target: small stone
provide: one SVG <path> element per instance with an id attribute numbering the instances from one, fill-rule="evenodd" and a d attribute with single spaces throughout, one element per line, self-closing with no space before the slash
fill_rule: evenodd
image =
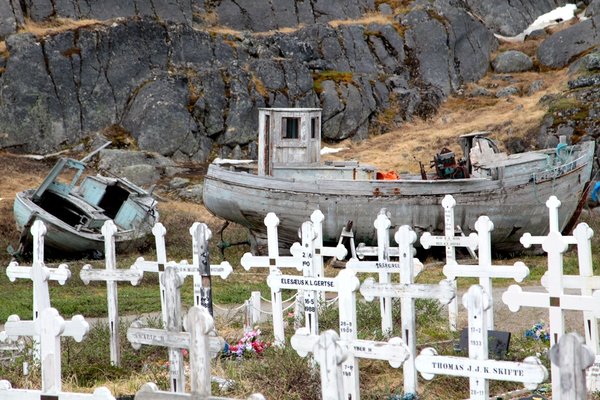
<path id="1" fill-rule="evenodd" d="M 499 73 L 522 72 L 530 70 L 533 68 L 533 62 L 529 56 L 522 52 L 513 50 L 511 50 L 500 54 L 493 60 L 492 65 L 495 71 Z"/>
<path id="2" fill-rule="evenodd" d="M 519 93 L 519 89 L 516 87 L 512 86 L 508 86 L 496 92 L 496 97 L 500 98 L 505 97 L 507 97 L 520 94 Z"/>
<path id="3" fill-rule="evenodd" d="M 178 177 L 174 177 L 169 183 L 169 187 L 172 189 L 180 189 L 186 186 L 190 183 L 190 180 L 186 178 Z"/>

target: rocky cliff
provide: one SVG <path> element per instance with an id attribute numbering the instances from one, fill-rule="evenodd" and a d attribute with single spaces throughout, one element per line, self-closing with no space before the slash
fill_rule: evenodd
<path id="1" fill-rule="evenodd" d="M 325 139 L 364 138 L 416 117 L 431 117 L 446 97 L 489 72 L 492 53 L 499 45 L 493 33 L 508 35 L 520 32 L 538 16 L 566 2 L 561 0 L 481 1 L 437 1 L 225 0 L 106 0 L 0 0 L 0 79 L 0 148 L 44 153 L 83 142 L 99 133 L 111 137 L 131 137 L 139 149 L 157 152 L 174 159 L 205 161 L 217 144 L 222 155 L 255 153 L 257 107 L 322 106 Z M 599 44 L 600 17 L 591 10 L 589 19 L 548 37 L 540 46 L 537 61 L 542 68 L 560 68 Z M 597 0 L 588 9 L 595 10 Z"/>

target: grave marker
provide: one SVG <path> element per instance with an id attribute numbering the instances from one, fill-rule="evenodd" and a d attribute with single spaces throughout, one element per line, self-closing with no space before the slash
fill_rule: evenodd
<path id="1" fill-rule="evenodd" d="M 497 380 L 521 382 L 530 390 L 535 389 L 537 385 L 547 379 L 548 374 L 546 369 L 536 357 L 528 357 L 522 362 L 501 361 L 488 359 L 488 334 L 486 313 L 492 300 L 480 285 L 473 285 L 463 297 L 463 305 L 468 309 L 469 349 L 469 357 L 444 356 L 440 355 L 432 348 L 424 348 L 416 358 L 415 363 L 417 369 L 425 379 L 431 380 L 436 375 L 446 375 L 468 377 L 470 384 L 470 400 L 489 400 L 489 380 Z"/>
<path id="2" fill-rule="evenodd" d="M 585 345 L 581 337 L 575 333 L 568 333 L 561 336 L 558 343 L 551 347 L 549 354 L 552 364 L 558 367 L 560 374 L 561 384 L 559 397 L 553 390 L 553 398 L 559 398 L 563 400 L 584 400 L 588 398 L 586 387 L 586 377 L 585 370 L 591 366 L 594 362 L 595 358 L 594 352 L 590 347 Z"/>
<path id="3" fill-rule="evenodd" d="M 339 344 L 339 335 L 334 330 L 328 330 L 320 335 L 318 340 L 314 345 L 312 349 L 316 362 L 320 365 L 321 388 L 322 396 L 322 400 L 338 400 L 342 398 L 344 394 L 342 372 L 342 363 L 347 357 L 347 349 Z M 294 348 L 294 337 L 292 337 L 292 345 Z"/>
<path id="4" fill-rule="evenodd" d="M 275 214 L 271 212 L 265 217 L 264 222 L 267 229 L 268 256 L 254 256 L 250 253 L 245 253 L 240 261 L 243 268 L 247 271 L 252 268 L 261 267 L 268 267 L 270 274 L 280 273 L 279 268 L 294 268 L 301 272 L 303 268 L 302 259 L 294 256 L 279 256 L 279 250 L 277 226 L 279 225 L 279 220 Z M 273 318 L 274 340 L 275 345 L 282 346 L 285 342 L 282 299 L 280 291 L 276 291 L 271 289 L 271 299 Z"/>
<path id="5" fill-rule="evenodd" d="M 307 290 L 337 292 L 339 296 L 339 327 L 341 340 L 349 342 L 353 342 L 357 339 L 356 314 L 356 291 L 360 284 L 355 272 L 348 269 L 342 269 L 336 278 L 329 278 L 323 277 L 319 278 L 299 276 L 284 275 L 279 271 L 274 271 L 268 276 L 267 283 L 274 292 L 279 292 L 283 289 Z M 342 365 L 343 377 L 345 394 L 344 399 L 358 400 L 360 398 L 358 364 L 355 356 L 351 352 Z"/>
<path id="6" fill-rule="evenodd" d="M 391 282 L 391 272 L 400 272 L 401 268 L 400 262 L 390 262 L 390 256 L 391 250 L 389 240 L 389 230 L 391 223 L 389 219 L 385 214 L 385 208 L 379 214 L 374 223 L 377 233 L 377 253 L 378 261 L 360 261 L 356 258 L 352 258 L 347 262 L 346 267 L 354 270 L 357 272 L 374 272 L 379 274 L 379 282 L 385 284 Z M 380 305 L 382 325 L 382 332 L 387 333 L 391 333 L 392 329 L 392 297 L 380 297 Z M 417 259 L 413 258 L 413 273 L 415 277 L 422 269 L 422 263 Z M 395 253 L 398 256 L 400 250 L 396 249 Z"/>
<path id="7" fill-rule="evenodd" d="M 5 325 L 6 333 L 9 338 L 16 338 L 20 336 L 32 336 L 39 337 L 41 353 L 40 358 L 42 381 L 42 390 L 18 389 L 13 389 L 8 381 L 0 381 L 0 399 L 6 400 L 115 400 L 107 388 L 97 388 L 93 394 L 86 394 L 62 392 L 61 369 L 61 351 L 60 336 L 71 336 L 78 342 L 82 341 L 89 331 L 89 325 L 81 315 L 76 315 L 69 321 L 65 321 L 58 313 L 56 309 L 50 307 L 41 311 L 38 319 L 31 321 L 21 321 L 17 315 L 11 315 Z"/>
<path id="8" fill-rule="evenodd" d="M 529 275 L 529 269 L 523 262 L 517 262 L 512 265 L 492 265 L 491 246 L 491 232 L 494 228 L 493 222 L 486 216 L 480 216 L 474 225 L 477 231 L 478 245 L 478 265 L 460 265 L 453 261 L 446 263 L 443 269 L 444 275 L 450 280 L 454 280 L 458 277 L 475 277 L 479 278 L 479 283 L 487 293 L 493 293 L 492 278 L 504 278 L 513 279 L 518 282 L 522 282 L 524 278 Z M 493 305 L 490 305 L 491 309 L 486 312 L 488 329 L 494 330 L 494 318 Z"/>
<path id="9" fill-rule="evenodd" d="M 108 319 L 110 336 L 109 340 L 110 346 L 110 356 L 111 364 L 117 366 L 121 365 L 120 354 L 119 323 L 117 282 L 122 281 L 129 281 L 133 286 L 137 285 L 143 276 L 143 272 L 133 266 L 129 269 L 117 269 L 116 264 L 115 237 L 114 237 L 118 230 L 116 226 L 112 220 L 107 220 L 102 226 L 101 231 L 104 237 L 105 257 L 105 264 L 106 268 L 103 270 L 94 269 L 89 265 L 84 265 L 80 272 L 80 278 L 86 285 L 93 281 L 105 281 L 107 286 Z"/>
<path id="10" fill-rule="evenodd" d="M 360 287 L 360 291 L 367 301 L 371 301 L 374 297 L 385 296 L 401 299 L 402 338 L 409 350 L 409 357 L 404 364 L 403 370 L 404 384 L 404 393 L 417 394 L 417 378 L 415 366 L 416 344 L 416 326 L 414 300 L 418 298 L 437 299 L 443 304 L 448 304 L 455 296 L 455 287 L 451 281 L 443 280 L 437 285 L 414 283 L 414 262 L 413 255 L 414 249 L 413 245 L 417 238 L 415 233 L 408 225 L 402 225 L 395 234 L 395 239 L 398 245 L 400 271 L 400 284 L 384 283 L 376 283 L 373 278 L 366 279 Z"/>
<path id="11" fill-rule="evenodd" d="M 38 319 L 41 311 L 51 306 L 48 285 L 48 280 L 53 280 L 57 281 L 63 286 L 70 277 L 71 273 L 66 264 L 60 264 L 58 268 L 49 268 L 45 266 L 44 259 L 44 237 L 46 233 L 46 228 L 41 220 L 35 220 L 31 228 L 31 233 L 33 237 L 33 259 L 32 266 L 20 266 L 15 262 L 11 262 L 7 268 L 6 272 L 10 281 L 13 282 L 17 279 L 30 279 L 33 283 L 33 321 Z M 39 359 L 40 353 L 39 342 L 34 339 L 34 356 Z"/>
<path id="12" fill-rule="evenodd" d="M 570 239 L 564 237 L 556 230 L 551 230 L 547 237 L 534 237 L 526 233 L 520 239 L 526 248 L 534 244 L 542 244 L 542 248 L 548 255 L 548 268 L 547 275 L 544 281 L 547 285 L 547 293 L 525 292 L 517 285 L 511 285 L 502 296 L 503 302 L 508 305 L 509 309 L 514 312 L 518 311 L 521 306 L 544 308 L 549 308 L 550 342 L 552 346 L 557 343 L 564 331 L 564 310 L 589 311 L 596 315 L 600 314 L 600 291 L 595 291 L 592 296 L 576 295 L 569 295 L 564 293 L 563 278 L 563 253 L 567 250 Z M 552 392 L 560 397 L 560 374 L 557 368 L 551 368 Z M 557 210 L 561 203 L 553 195 L 546 204 L 550 210 L 551 220 L 552 221 L 553 210 Z"/>
<path id="13" fill-rule="evenodd" d="M 472 251 L 477 249 L 478 242 L 477 235 L 472 233 L 468 236 L 455 236 L 455 230 L 454 209 L 456 202 L 454 198 L 450 195 L 446 195 L 442 201 L 442 206 L 444 209 L 444 236 L 434 236 L 427 232 L 423 233 L 420 239 L 420 242 L 424 249 L 428 249 L 434 246 L 441 246 L 445 247 L 446 265 L 451 265 L 456 264 L 456 247 L 465 247 Z M 457 329 L 458 306 L 457 299 L 453 299 L 448 307 L 450 330 L 455 332 Z M 457 286 L 455 279 L 452 283 L 456 292 Z"/>
<path id="14" fill-rule="evenodd" d="M 179 348 L 189 348 L 190 360 L 190 373 L 191 393 L 176 393 L 160 391 L 154 383 L 145 384 L 135 395 L 136 400 L 180 400 L 218 399 L 211 395 L 211 377 L 210 354 L 215 342 L 224 343 L 221 338 L 210 337 L 210 333 L 214 331 L 214 324 L 213 319 L 205 307 L 194 306 L 189 310 L 185 323 L 186 332 L 177 332 L 177 337 L 167 330 L 129 328 L 127 337 L 133 339 L 132 344 L 144 344 L 163 345 L 177 340 Z M 248 399 L 265 399 L 260 395 L 253 395 Z"/>

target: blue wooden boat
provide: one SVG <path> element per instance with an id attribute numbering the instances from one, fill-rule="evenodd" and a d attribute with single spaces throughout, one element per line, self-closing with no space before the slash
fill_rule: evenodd
<path id="1" fill-rule="evenodd" d="M 17 227 L 22 233 L 18 253 L 23 252 L 31 241 L 29 228 L 37 218 L 46 225 L 45 247 L 63 254 L 85 253 L 99 255 L 104 253 L 104 240 L 101 229 L 105 221 L 112 219 L 118 228 L 115 238 L 117 248 L 121 249 L 148 235 L 158 219 L 157 203 L 150 193 L 122 178 L 100 176 L 83 176 L 86 165 L 83 161 L 61 157 L 38 188 L 19 192 L 16 196 L 14 204 L 14 213 Z"/>

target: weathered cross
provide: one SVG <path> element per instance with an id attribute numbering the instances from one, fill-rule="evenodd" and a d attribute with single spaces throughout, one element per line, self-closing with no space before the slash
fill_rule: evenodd
<path id="1" fill-rule="evenodd" d="M 327 336 L 310 334 L 308 328 L 299 328 L 291 339 L 291 344 L 298 354 L 303 357 L 312 352 L 316 360 L 321 366 L 321 372 L 323 399 L 341 399 L 345 398 L 358 399 L 358 397 L 346 397 L 343 390 L 345 390 L 342 383 L 342 391 L 339 391 L 338 382 L 333 375 L 343 372 L 341 366 L 349 357 L 388 361 L 393 368 L 399 368 L 409 356 L 409 350 L 400 337 L 393 337 L 387 342 L 356 339 L 340 339 L 334 331 L 326 331 Z M 354 373 L 358 380 L 358 363 Z M 356 317 L 352 323 L 356 327 Z M 333 383 L 334 387 L 329 387 Z M 330 371 L 331 367 L 335 370 Z"/>
<path id="2" fill-rule="evenodd" d="M 184 348 L 189 350 L 190 364 L 190 375 L 191 393 L 176 393 L 160 391 L 154 383 L 145 384 L 136 394 L 135 400 L 183 400 L 210 399 L 217 398 L 211 396 L 211 367 L 210 363 L 211 355 L 223 348 L 224 340 L 210 335 L 214 330 L 214 321 L 206 307 L 192 306 L 188 312 L 185 324 L 186 332 L 171 332 L 167 330 L 140 328 L 133 325 L 128 331 L 128 337 L 134 346 L 145 344 Z M 252 399 L 265 399 L 259 395 L 253 395 Z M 167 272 L 171 270 L 176 274 L 174 269 L 168 267 Z"/>
<path id="3" fill-rule="evenodd" d="M 423 233 L 420 239 L 420 242 L 424 249 L 428 249 L 433 246 L 445 246 L 446 264 L 456 264 L 456 247 L 465 247 L 471 251 L 477 250 L 478 241 L 477 235 L 472 233 L 468 236 L 455 236 L 455 226 L 454 209 L 456 202 L 454 198 L 450 195 L 446 195 L 442 201 L 442 206 L 444 209 L 444 236 L 433 236 L 428 232 Z M 457 326 L 458 306 L 457 299 L 452 299 L 454 300 L 448 305 L 450 329 L 456 332 Z M 452 285 L 457 289 L 456 281 L 452 281 Z"/>
<path id="4" fill-rule="evenodd" d="M 21 336 L 33 336 L 40 337 L 42 386 L 41 390 L 34 390 L 12 389 L 10 383 L 4 381 L 0 381 L 0 397 L 4 400 L 82 400 L 86 399 L 101 400 L 114 400 L 114 398 L 106 388 L 99 388 L 92 394 L 62 393 L 61 370 L 61 349 L 60 340 L 61 336 L 71 336 L 78 342 L 82 341 L 89 331 L 89 325 L 81 315 L 74 316 L 71 321 L 64 321 L 56 309 L 49 307 L 41 311 L 38 319 L 31 321 L 21 321 L 17 315 L 11 315 L 6 322 L 5 327 L 8 337 L 13 338 Z"/>
<path id="5" fill-rule="evenodd" d="M 404 385 L 404 393 L 417 394 L 417 376 L 415 367 L 416 341 L 416 325 L 414 300 L 419 298 L 438 299 L 442 304 L 447 304 L 456 296 L 455 288 L 449 280 L 443 280 L 437 285 L 414 283 L 414 249 L 413 245 L 417 238 L 415 233 L 408 225 L 402 225 L 395 234 L 395 239 L 398 245 L 399 261 L 400 284 L 384 283 L 376 283 L 373 278 L 366 279 L 360 287 L 360 291 L 367 301 L 371 301 L 374 297 L 383 296 L 401 299 L 402 337 L 408 348 L 410 353 L 403 367 Z"/>
<path id="6" fill-rule="evenodd" d="M 303 259 L 295 256 L 279 256 L 279 252 L 278 233 L 277 228 L 279 224 L 279 218 L 271 212 L 265 217 L 264 222 L 267 229 L 268 256 L 254 256 L 250 253 L 245 253 L 240 260 L 242 267 L 247 271 L 255 267 L 268 267 L 270 275 L 280 273 L 279 268 L 294 268 L 299 271 L 303 271 Z M 281 292 L 271 289 L 271 296 L 273 319 L 274 340 L 275 344 L 280 346 L 285 343 L 285 339 L 283 319 L 283 308 Z"/>
<path id="7" fill-rule="evenodd" d="M 128 269 L 117 269 L 116 263 L 115 236 L 118 230 L 116 226 L 112 220 L 107 220 L 102 227 L 101 231 L 104 237 L 105 259 L 105 269 L 93 269 L 91 265 L 84 265 L 80 272 L 80 278 L 86 285 L 93 281 L 106 281 L 107 289 L 108 317 L 110 337 L 109 339 L 110 347 L 110 355 L 111 365 L 120 366 L 121 362 L 120 350 L 119 327 L 118 296 L 117 282 L 122 281 L 128 281 L 133 285 L 137 285 L 143 276 L 143 272 L 134 266 Z"/>
<path id="8" fill-rule="evenodd" d="M 551 347 L 549 353 L 549 357 L 552 363 L 559 369 L 561 378 L 560 397 L 553 392 L 553 399 L 558 397 L 564 400 L 584 400 L 588 398 L 588 394 L 586 388 L 586 375 L 585 370 L 593 364 L 595 359 L 595 355 L 592 349 L 584 344 L 582 339 L 577 333 L 568 333 L 561 336 L 557 344 Z"/>
<path id="9" fill-rule="evenodd" d="M 313 249 L 312 254 L 312 269 L 311 276 L 319 277 L 324 276 L 324 257 L 334 257 L 340 260 L 344 259 L 347 254 L 347 250 L 343 244 L 339 243 L 334 247 L 328 247 L 323 245 L 323 228 L 324 214 L 319 210 L 315 210 L 311 215 L 312 228 L 314 233 L 312 244 Z M 306 250 L 296 243 L 290 248 L 291 255 L 298 257 L 303 257 L 307 258 Z M 317 292 L 317 306 L 325 300 L 324 296 L 324 292 Z M 302 270 L 307 270 L 306 264 Z M 307 304 L 306 298 L 304 300 L 305 304 Z"/>
<path id="10" fill-rule="evenodd" d="M 46 233 L 46 228 L 44 224 L 41 220 L 36 220 L 31 227 L 31 233 L 33 237 L 33 259 L 32 266 L 20 266 L 15 262 L 11 262 L 5 271 L 11 283 L 18 279 L 30 279 L 33 283 L 33 321 L 37 320 L 41 311 L 51 306 L 48 285 L 48 280 L 53 280 L 58 281 L 62 286 L 70 278 L 71 273 L 66 264 L 62 264 L 57 268 L 49 268 L 45 266 L 44 259 L 44 237 Z M 40 352 L 39 343 L 34 340 L 34 354 L 39 360 Z"/>
<path id="11" fill-rule="evenodd" d="M 290 248 L 292 256 L 297 257 L 301 260 L 303 275 L 305 277 L 313 277 L 318 278 L 323 276 L 322 261 L 321 262 L 321 271 L 317 272 L 315 265 L 315 258 L 321 260 L 320 254 L 317 258 L 315 254 L 319 249 L 319 255 L 324 248 L 318 249 L 315 248 L 316 238 L 321 234 L 314 228 L 314 224 L 311 220 L 303 223 L 301 230 L 301 234 L 302 244 L 296 242 Z M 318 334 L 319 330 L 318 319 L 318 308 L 320 304 L 320 300 L 325 292 L 321 291 L 305 290 L 299 290 L 300 297 L 302 298 L 305 317 L 305 324 L 311 334 Z M 339 259 L 343 259 L 347 252 L 346 248 L 342 245 L 334 248 L 327 248 L 327 253 Z"/>
<path id="12" fill-rule="evenodd" d="M 546 369 L 536 357 L 528 357 L 522 362 L 501 361 L 488 359 L 488 331 L 486 313 L 492 300 L 480 285 L 473 285 L 463 297 L 463 305 L 468 309 L 469 357 L 441 356 L 432 348 L 424 348 L 414 361 L 417 369 L 425 379 L 433 379 L 435 375 L 445 375 L 469 377 L 470 385 L 470 400 L 489 400 L 489 380 L 496 380 L 521 382 L 529 389 L 535 389 L 537 385 L 547 379 L 548 374 Z"/>
<path id="13" fill-rule="evenodd" d="M 493 293 L 492 282 L 492 278 L 506 278 L 513 279 L 517 282 L 522 282 L 524 278 L 529 275 L 529 269 L 523 262 L 517 262 L 513 265 L 492 265 L 491 246 L 491 232 L 494 228 L 493 222 L 486 216 L 480 216 L 474 225 L 477 231 L 478 243 L 478 265 L 459 265 L 455 261 L 449 262 L 444 266 L 443 271 L 444 275 L 450 280 L 454 280 L 458 277 L 475 277 L 479 278 L 479 283 L 487 293 Z M 494 318 L 493 305 L 490 303 L 490 309 L 486 312 L 488 329 L 494 330 Z"/>
<path id="14" fill-rule="evenodd" d="M 182 273 L 186 276 L 192 276 L 194 280 L 194 305 L 201 305 L 203 296 L 202 289 L 202 279 L 199 268 L 201 250 L 196 248 L 199 246 L 197 242 L 199 237 L 210 238 L 210 230 L 206 231 L 206 225 L 197 223 L 191 226 L 190 232 L 193 241 L 194 257 L 192 264 L 188 264 L 185 260 L 178 263 L 168 262 L 177 268 L 178 272 Z M 159 282 L 162 282 L 160 276 L 165 270 L 167 262 L 167 257 L 165 241 L 166 229 L 162 223 L 156 223 L 153 228 L 152 232 L 155 238 L 156 254 L 157 261 L 148 261 L 140 257 L 132 264 L 144 272 L 157 273 L 159 274 Z M 210 274 L 219 276 L 224 280 L 231 274 L 232 268 L 229 262 L 224 261 L 220 264 L 216 265 L 210 265 Z M 164 286 L 160 283 L 161 304 L 163 312 L 167 309 L 164 306 Z M 165 315 L 163 314 L 163 323 L 165 320 Z M 196 231 L 205 231 L 203 233 Z"/>
<path id="15" fill-rule="evenodd" d="M 597 316 L 600 312 L 600 292 L 596 291 L 591 295 L 570 295 L 564 293 L 563 272 L 563 255 L 572 239 L 563 237 L 558 230 L 551 229 L 547 237 L 534 237 L 527 233 L 521 237 L 521 241 L 526 248 L 534 244 L 541 244 L 543 249 L 548 255 L 548 270 L 544 279 L 548 293 L 524 292 L 519 285 L 511 285 L 502 296 L 503 302 L 508 305 L 509 309 L 514 312 L 518 311 L 521 306 L 544 308 L 549 308 L 550 341 L 552 345 L 556 344 L 564 332 L 564 310 L 588 311 Z M 553 393 L 560 393 L 560 373 L 556 367 L 551 369 Z M 560 202 L 553 196 L 546 203 L 552 216 L 552 210 L 560 207 Z"/>
<path id="16" fill-rule="evenodd" d="M 400 272 L 402 267 L 400 262 L 390 262 L 390 256 L 391 250 L 394 249 L 394 253 L 398 256 L 398 248 L 390 248 L 389 237 L 389 230 L 391 223 L 385 212 L 380 212 L 374 223 L 377 233 L 377 261 L 360 261 L 356 258 L 352 258 L 347 262 L 346 267 L 360 273 L 379 273 L 379 283 L 383 284 L 387 284 L 391 282 L 391 272 Z M 380 296 L 380 303 L 382 333 L 389 334 L 392 330 L 392 297 Z M 422 270 L 423 266 L 419 259 L 413 258 L 413 279 Z"/>
<path id="17" fill-rule="evenodd" d="M 339 297 L 339 327 L 341 340 L 352 342 L 357 339 L 356 312 L 356 291 L 360 284 L 355 272 L 348 269 L 344 269 L 334 278 L 321 277 L 319 278 L 299 276 L 285 275 L 278 271 L 273 272 L 268 276 L 267 281 L 272 290 L 279 293 L 282 289 L 305 290 L 337 292 Z M 358 374 L 358 365 L 357 360 L 353 354 L 349 354 L 347 358 L 342 365 L 345 392 L 344 399 L 358 400 L 360 396 Z"/>

